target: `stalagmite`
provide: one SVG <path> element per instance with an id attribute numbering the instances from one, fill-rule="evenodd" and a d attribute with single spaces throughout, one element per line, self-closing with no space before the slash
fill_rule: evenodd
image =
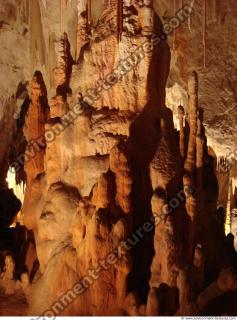
<path id="1" fill-rule="evenodd" d="M 161 139 L 153 159 L 150 164 L 150 175 L 153 191 L 153 195 L 151 200 L 152 212 L 154 216 L 155 224 L 155 233 L 153 242 L 155 251 L 151 267 L 150 290 L 148 298 L 147 315 L 157 315 L 163 307 L 157 294 L 158 290 L 161 291 L 160 285 L 165 284 L 170 288 L 176 286 L 177 276 L 177 270 L 175 258 L 176 256 L 176 248 L 174 220 L 174 216 L 168 213 L 170 209 L 168 203 L 169 194 L 174 192 L 175 188 L 175 176 L 179 174 L 179 161 L 174 162 L 172 157 L 170 157 L 171 151 L 171 147 L 169 141 L 169 135 L 167 123 L 163 118 L 160 122 L 161 132 Z M 170 309 L 174 308 L 174 297 L 171 293 L 169 304 Z"/>
<path id="2" fill-rule="evenodd" d="M 151 268 L 151 275 L 149 283 L 150 287 L 150 290 L 147 303 L 147 315 L 151 316 L 159 315 L 159 308 L 163 309 L 162 308 L 161 301 L 159 301 L 159 295 L 157 295 L 158 290 L 161 291 L 163 290 L 159 287 L 163 284 L 167 284 L 166 285 L 171 288 L 176 286 L 177 273 L 175 261 L 176 251 L 175 239 L 174 234 L 174 218 L 170 215 L 168 215 L 168 206 L 164 191 L 160 190 L 154 194 L 151 201 L 152 208 L 152 212 L 154 216 L 154 220 L 156 225 L 155 229 L 154 242 L 154 246 L 155 252 L 152 263 Z M 174 301 L 171 294 L 169 304 L 169 308 L 172 309 Z"/>
<path id="3" fill-rule="evenodd" d="M 188 104 L 189 108 L 188 110 L 189 114 L 189 122 L 190 130 L 188 148 L 187 152 L 187 156 L 184 167 L 187 173 L 192 174 L 195 168 L 196 160 L 196 145 L 197 127 L 197 123 L 198 101 L 198 82 L 197 73 L 195 72 L 194 71 L 189 79 L 188 86 L 189 100 Z"/>

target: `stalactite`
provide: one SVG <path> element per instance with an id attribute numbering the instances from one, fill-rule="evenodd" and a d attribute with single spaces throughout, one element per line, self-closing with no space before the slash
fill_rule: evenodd
<path id="1" fill-rule="evenodd" d="M 92 13 L 92 0 L 88 0 L 87 5 L 88 22 L 88 27 L 91 28 L 93 24 Z"/>
<path id="2" fill-rule="evenodd" d="M 118 42 L 120 42 L 123 28 L 123 0 L 118 0 L 117 5 L 117 38 Z"/>
<path id="3" fill-rule="evenodd" d="M 206 4 L 207 6 L 206 0 L 203 0 L 203 47 L 204 53 L 203 51 L 204 57 L 204 68 L 206 68 Z"/>

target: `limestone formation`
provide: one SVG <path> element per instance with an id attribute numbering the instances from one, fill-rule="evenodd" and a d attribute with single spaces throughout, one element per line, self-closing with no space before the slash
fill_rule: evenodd
<path id="1" fill-rule="evenodd" d="M 200 46 L 200 32 L 191 30 L 194 24 L 202 20 L 200 3 L 194 2 L 195 14 L 183 17 L 182 26 L 174 33 L 175 45 L 171 48 L 170 39 L 159 41 L 163 22 L 174 24 L 173 15 L 178 3 L 170 5 L 167 1 L 138 0 L 74 1 L 22 1 L 20 15 L 12 1 L 6 0 L 0 7 L 4 20 L 0 22 L 3 49 L 0 55 L 0 68 L 5 76 L 10 67 L 17 74 L 7 79 L 0 97 L 8 97 L 3 101 L 4 113 L 0 107 L 0 139 L 0 250 L 0 263 L 9 251 L 0 280 L 0 313 L 7 313 L 2 307 L 2 300 L 19 298 L 24 302 L 24 314 L 34 317 L 77 316 L 198 316 L 208 314 L 216 301 L 223 301 L 232 294 L 236 298 L 237 286 L 236 281 L 237 256 L 232 235 L 225 236 L 224 222 L 231 224 L 236 194 L 234 165 L 226 179 L 219 171 L 220 191 L 216 175 L 216 165 L 228 167 L 228 156 L 221 159 L 209 145 L 210 141 L 221 141 L 218 127 L 223 118 L 209 111 L 229 104 L 217 98 L 217 93 L 207 97 L 205 86 L 210 93 L 210 78 L 219 79 L 214 65 L 204 73 L 199 64 L 204 59 L 196 48 Z M 19 228 L 12 228 L 19 205 L 5 182 L 10 167 L 21 168 L 16 174 L 17 182 L 27 182 L 21 214 L 29 238 L 20 241 Z M 30 51 L 19 66 L 14 62 L 17 49 L 2 61 L 8 33 L 13 44 L 24 38 L 18 47 L 21 52 Z M 211 46 L 213 32 L 209 32 L 208 46 L 205 39 L 205 59 L 207 68 L 210 57 L 220 66 L 220 57 L 215 55 Z M 234 101 L 233 79 L 227 76 L 223 83 L 229 97 L 226 101 Z M 224 25 L 233 13 L 228 10 L 224 16 L 212 20 Z M 234 47 L 225 36 L 229 56 L 234 62 Z M 232 62 L 221 67 L 220 74 L 226 74 L 233 69 Z M 218 199 L 226 202 L 227 214 L 217 209 Z M 28 81 L 33 73 L 31 92 L 27 94 Z M 219 95 L 222 84 L 212 83 Z M 194 49 L 186 38 L 194 37 Z M 213 125 L 217 136 L 209 134 Z M 224 6 L 211 4 L 217 11 Z M 205 24 L 204 35 L 211 26 Z M 228 117 L 229 110 L 219 113 Z M 207 113 L 207 120 L 203 115 L 203 107 Z M 217 40 L 214 48 L 220 48 Z"/>

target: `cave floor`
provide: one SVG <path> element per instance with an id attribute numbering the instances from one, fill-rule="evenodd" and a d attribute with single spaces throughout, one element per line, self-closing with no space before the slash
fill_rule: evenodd
<path id="1" fill-rule="evenodd" d="M 12 295 L 6 295 L 2 293 L 0 293 L 0 316 L 26 316 L 27 308 L 27 303 L 24 294 L 20 292 L 19 292 Z"/>

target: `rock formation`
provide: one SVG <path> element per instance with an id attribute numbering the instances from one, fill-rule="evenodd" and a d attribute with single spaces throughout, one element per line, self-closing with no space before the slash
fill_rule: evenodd
<path id="1" fill-rule="evenodd" d="M 29 97 L 25 92 L 27 84 L 18 98 L 22 105 L 15 134 L 17 142 L 0 147 L 0 170 L 1 194 L 9 193 L 5 179 L 9 168 L 8 159 L 17 172 L 19 181 L 27 181 L 22 210 L 25 226 L 31 233 L 17 252 L 18 261 L 28 269 L 14 273 L 15 262 L 7 255 L 0 283 L 5 295 L 20 291 L 27 301 L 27 314 L 31 316 L 190 316 L 207 314 L 216 299 L 225 299 L 225 295 L 237 294 L 236 279 L 237 257 L 231 235 L 226 236 L 224 230 L 225 214 L 217 206 L 219 195 L 215 152 L 208 149 L 203 110 L 199 100 L 205 81 L 198 71 L 177 71 L 179 62 L 174 62 L 162 24 L 167 17 L 157 15 L 154 8 L 156 1 L 104 0 L 101 15 L 95 23 L 93 0 L 61 1 L 59 8 L 54 1 L 36 1 L 31 3 L 30 30 L 30 51 L 33 78 Z M 166 87 L 175 77 L 187 90 L 187 106 L 176 100 L 173 112 L 165 106 Z M 19 207 L 16 203 L 8 208 L 0 198 L 1 211 L 0 224 L 6 228 L 12 224 Z M 183 61 L 181 46 L 185 55 L 185 41 L 181 41 L 185 26 L 191 29 L 192 15 L 172 36 L 177 55 Z M 231 208 L 231 187 L 226 195 L 226 207 Z M 208 49 L 205 26 L 205 55 L 208 60 Z M 161 13 L 167 4 L 160 0 L 159 7 Z M 178 127 L 173 121 L 177 113 Z M 22 152 L 19 159 L 19 148 Z"/>

